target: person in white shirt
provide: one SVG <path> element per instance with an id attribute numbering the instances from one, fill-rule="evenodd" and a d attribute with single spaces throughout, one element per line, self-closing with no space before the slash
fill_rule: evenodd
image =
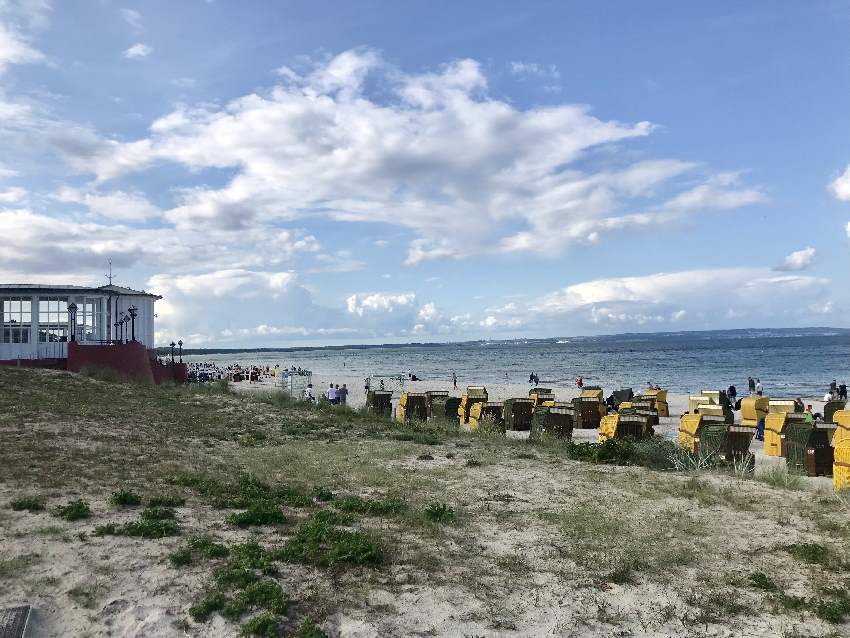
<path id="1" fill-rule="evenodd" d="M 824 402 L 828 402 L 833 400 L 833 396 L 831 392 L 827 391 L 824 396 L 823 399 Z"/>
<path id="2" fill-rule="evenodd" d="M 332 383 L 329 387 L 326 392 L 326 396 L 330 403 L 334 405 L 338 403 L 337 392 Z"/>
<path id="3" fill-rule="evenodd" d="M 763 386 L 759 379 L 756 379 L 755 391 L 758 396 L 762 396 L 763 394 Z"/>
<path id="4" fill-rule="evenodd" d="M 308 384 L 307 388 L 304 391 L 304 400 L 308 402 L 313 402 L 315 398 L 314 396 L 312 384 Z"/>

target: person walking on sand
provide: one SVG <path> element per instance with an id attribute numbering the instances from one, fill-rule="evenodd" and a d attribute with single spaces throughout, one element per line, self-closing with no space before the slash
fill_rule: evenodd
<path id="1" fill-rule="evenodd" d="M 754 394 L 755 392 L 755 381 L 752 376 L 748 377 L 748 391 L 750 395 Z"/>
<path id="2" fill-rule="evenodd" d="M 756 379 L 755 390 L 756 395 L 759 396 L 763 396 L 763 390 L 764 392 L 763 386 L 760 380 L 761 379 Z"/>
<path id="3" fill-rule="evenodd" d="M 529 379 L 529 384 L 533 384 L 535 376 L 533 370 L 530 374 Z"/>
<path id="4" fill-rule="evenodd" d="M 338 397 L 340 405 L 347 405 L 347 398 L 348 392 L 347 385 L 344 383 L 341 389 L 338 390 Z"/>
<path id="5" fill-rule="evenodd" d="M 451 377 L 452 376 L 453 389 L 457 391 L 457 376 L 455 371 L 453 369 Z"/>
<path id="6" fill-rule="evenodd" d="M 326 393 L 326 397 L 332 405 L 336 405 L 338 401 L 336 389 L 335 389 L 333 384 L 331 383 Z"/>

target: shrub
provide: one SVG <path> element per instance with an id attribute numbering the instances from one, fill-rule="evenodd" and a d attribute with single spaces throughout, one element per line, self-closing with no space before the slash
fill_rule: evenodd
<path id="1" fill-rule="evenodd" d="M 441 523 L 446 523 L 454 520 L 455 514 L 454 510 L 445 503 L 433 502 L 426 506 L 424 513 L 426 519 L 432 522 Z"/>
<path id="2" fill-rule="evenodd" d="M 799 544 L 791 544 L 787 545 L 782 548 L 796 558 L 814 564 L 827 565 L 829 561 L 829 552 L 827 548 L 822 545 L 815 543 L 803 543 Z"/>
<path id="3" fill-rule="evenodd" d="M 257 501 L 250 504 L 248 508 L 244 511 L 233 514 L 227 517 L 226 520 L 229 524 L 241 527 L 246 527 L 254 525 L 267 525 L 284 524 L 286 520 L 280 508 L 276 503 L 268 501 Z"/>
<path id="4" fill-rule="evenodd" d="M 141 497 L 130 489 L 122 489 L 113 493 L 108 501 L 113 505 L 119 507 L 124 507 L 137 506 L 141 504 Z"/>
<path id="5" fill-rule="evenodd" d="M 68 521 L 74 521 L 88 518 L 91 514 L 91 509 L 86 501 L 80 499 L 70 502 L 65 505 L 57 507 L 54 511 L 55 515 Z"/>
<path id="6" fill-rule="evenodd" d="M 801 488 L 803 484 L 803 479 L 801 475 L 789 472 L 786 465 L 774 465 L 761 471 L 755 475 L 755 479 L 775 487 L 792 490 L 797 490 Z"/>
<path id="7" fill-rule="evenodd" d="M 316 486 L 313 490 L 313 495 L 316 500 L 324 502 L 328 502 L 333 500 L 334 496 L 333 492 L 329 489 L 325 487 L 321 486 Z"/>
<path id="8" fill-rule="evenodd" d="M 754 572 L 749 575 L 749 582 L 754 587 L 766 591 L 778 591 L 779 589 L 775 582 L 768 576 L 762 572 Z"/>
<path id="9" fill-rule="evenodd" d="M 378 516 L 394 515 L 403 512 L 407 507 L 407 503 L 399 498 L 390 496 L 380 500 L 366 500 L 358 496 L 350 496 L 337 500 L 334 504 L 335 507 L 343 511 Z"/>
<path id="10" fill-rule="evenodd" d="M 259 579 L 252 569 L 245 568 L 237 565 L 230 564 L 218 570 L 215 574 L 215 579 L 219 589 L 225 591 L 232 589 L 243 589 Z"/>
<path id="11" fill-rule="evenodd" d="M 251 584 L 246 587 L 241 597 L 244 603 L 254 608 L 260 608 L 278 614 L 284 615 L 287 611 L 288 602 L 287 597 L 278 583 L 272 580 L 263 580 Z"/>
<path id="12" fill-rule="evenodd" d="M 327 634 L 320 629 L 312 620 L 308 618 L 302 624 L 297 635 L 298 638 L 328 638 Z"/>
<path id="13" fill-rule="evenodd" d="M 223 594 L 219 592 L 212 592 L 190 607 L 189 612 L 190 616 L 197 622 L 205 622 L 213 612 L 223 609 L 227 601 Z"/>
<path id="14" fill-rule="evenodd" d="M 180 567 L 190 565 L 193 561 L 192 551 L 188 548 L 183 548 L 178 550 L 177 550 L 169 555 L 169 559 L 174 567 Z"/>
<path id="15" fill-rule="evenodd" d="M 265 613 L 254 617 L 244 624 L 241 629 L 241 636 L 258 637 L 273 637 L 279 635 L 280 624 L 277 616 L 270 613 Z"/>
<path id="16" fill-rule="evenodd" d="M 151 497 L 148 502 L 148 507 L 171 507 L 173 508 L 185 505 L 186 499 L 178 496 L 168 495 L 162 495 Z"/>
<path id="17" fill-rule="evenodd" d="M 24 496 L 11 500 L 10 505 L 11 509 L 17 511 L 27 511 L 32 512 L 43 511 L 45 508 L 45 498 L 38 496 Z"/>
<path id="18" fill-rule="evenodd" d="M 230 565 L 248 569 L 260 569 L 267 572 L 274 570 L 269 555 L 265 548 L 264 548 L 254 540 L 232 546 Z"/>
<path id="19" fill-rule="evenodd" d="M 141 516 L 143 520 L 153 521 L 158 520 L 176 520 L 176 512 L 173 508 L 167 507 L 149 507 L 142 511 Z"/>
<path id="20" fill-rule="evenodd" d="M 274 558 L 283 560 L 327 567 L 342 563 L 358 565 L 377 564 L 382 561 L 382 551 L 365 533 L 340 529 L 320 518 L 314 517 L 308 519 L 299 526 L 295 533 L 286 543 L 284 547 L 274 553 Z"/>
<path id="21" fill-rule="evenodd" d="M 227 556 L 229 552 L 228 548 L 224 545 L 216 542 L 208 536 L 193 536 L 188 541 L 188 547 L 197 552 L 206 558 L 221 558 Z"/>

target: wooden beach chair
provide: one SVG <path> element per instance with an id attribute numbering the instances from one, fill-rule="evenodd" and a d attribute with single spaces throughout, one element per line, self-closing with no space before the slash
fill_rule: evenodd
<path id="1" fill-rule="evenodd" d="M 428 412 L 426 396 L 424 392 L 412 392 L 406 391 L 401 393 L 396 412 L 396 420 L 402 423 L 408 423 L 413 420 L 427 421 Z"/>
<path id="2" fill-rule="evenodd" d="M 457 413 L 461 424 L 468 424 L 470 411 L 474 403 L 482 403 L 487 401 L 488 395 L 486 388 L 483 386 L 468 386 L 466 392 L 461 396 L 461 400 L 458 407 Z"/>

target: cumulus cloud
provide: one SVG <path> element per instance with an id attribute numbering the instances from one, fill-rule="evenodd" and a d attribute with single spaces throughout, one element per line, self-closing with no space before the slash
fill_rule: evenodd
<path id="1" fill-rule="evenodd" d="M 128 59 L 141 59 L 150 55 L 153 51 L 152 47 L 143 43 L 136 43 L 124 51 L 123 56 Z"/>
<path id="2" fill-rule="evenodd" d="M 811 264 L 816 254 L 816 249 L 812 247 L 807 247 L 793 252 L 786 256 L 782 264 L 774 268 L 779 271 L 799 271 L 808 268 Z"/>
<path id="3" fill-rule="evenodd" d="M 393 294 L 387 293 L 374 292 L 372 293 L 359 293 L 350 295 L 346 300 L 347 312 L 361 317 L 367 314 L 380 314 L 408 312 L 412 309 L 416 299 L 416 295 L 412 293 Z"/>
<path id="4" fill-rule="evenodd" d="M 100 182 L 166 162 L 174 162 L 193 170 L 228 170 L 233 176 L 224 186 L 200 186 L 182 190 L 166 216 L 175 225 L 246 229 L 258 224 L 320 216 L 341 222 L 386 223 L 412 230 L 406 263 L 437 259 L 456 259 L 483 253 L 524 251 L 558 253 L 575 243 L 595 243 L 616 232 L 706 210 L 730 209 L 764 201 L 762 192 L 743 183 L 739 173 L 712 174 L 699 165 L 670 158 L 629 160 L 634 154 L 607 154 L 605 162 L 582 163 L 609 146 L 632 144 L 654 132 L 650 122 L 627 123 L 596 118 L 586 106 L 571 104 L 522 109 L 488 94 L 488 81 L 477 61 L 466 59 L 451 62 L 434 71 L 413 74 L 392 66 L 375 51 L 358 48 L 321 61 L 277 69 L 282 82 L 268 91 L 239 97 L 224 105 L 180 106 L 152 123 L 148 137 L 128 142 L 75 138 L 76 147 L 66 144 L 66 155 L 77 168 L 93 171 Z"/>
<path id="5" fill-rule="evenodd" d="M 45 57 L 42 53 L 27 43 L 24 37 L 7 26 L 0 22 L 0 73 L 3 73 L 9 65 L 31 63 L 42 61 Z"/>
<path id="6" fill-rule="evenodd" d="M 88 192 L 72 188 L 63 188 L 57 194 L 57 200 L 64 202 L 81 204 L 93 213 L 107 219 L 132 222 L 161 217 L 162 211 L 151 203 L 140 193 L 130 193 L 122 191 L 115 191 L 106 193 Z"/>
<path id="7" fill-rule="evenodd" d="M 830 190 L 837 199 L 841 201 L 850 201 L 850 165 L 848 165 L 843 173 L 836 177 L 830 184 Z"/>

